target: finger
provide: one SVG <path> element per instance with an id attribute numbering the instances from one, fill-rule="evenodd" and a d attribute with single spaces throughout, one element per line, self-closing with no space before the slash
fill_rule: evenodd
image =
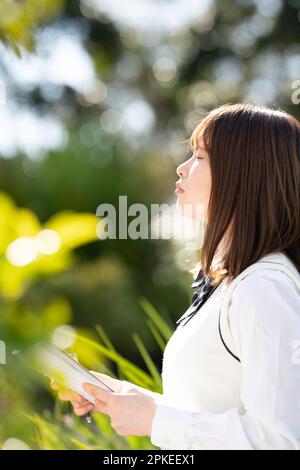
<path id="1" fill-rule="evenodd" d="M 90 402 L 80 395 L 78 394 L 77 394 L 70 400 L 73 406 L 76 407 L 84 406 L 85 405 L 90 404 Z"/>
<path id="2" fill-rule="evenodd" d="M 110 398 L 113 393 L 113 392 L 108 391 L 101 389 L 101 388 L 91 384 L 87 383 L 82 383 L 83 388 L 90 394 L 95 398 L 106 403 Z"/>
<path id="3" fill-rule="evenodd" d="M 93 404 L 90 402 L 85 402 L 87 403 L 76 405 L 75 404 L 74 409 L 80 409 L 91 408 L 89 407 L 94 408 L 94 404 Z"/>
<path id="4" fill-rule="evenodd" d="M 64 401 L 68 401 L 75 400 L 77 394 L 76 393 L 69 390 L 62 390 L 60 391 L 59 391 L 58 395 L 60 399 L 60 400 Z"/>
<path id="5" fill-rule="evenodd" d="M 94 405 L 93 405 L 89 403 L 89 404 L 79 407 L 74 407 L 74 413 L 78 416 L 82 416 L 92 411 L 94 407 Z"/>

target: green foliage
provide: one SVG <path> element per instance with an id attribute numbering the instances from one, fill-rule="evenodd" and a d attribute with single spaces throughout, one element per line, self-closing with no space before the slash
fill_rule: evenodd
<path id="1" fill-rule="evenodd" d="M 116 434 L 110 425 L 108 416 L 104 414 L 93 414 L 93 422 L 90 426 L 82 419 L 70 413 L 70 405 L 60 402 L 54 395 L 54 412 L 46 409 L 39 410 L 34 402 L 30 403 L 27 396 L 29 386 L 22 383 L 21 393 L 16 394 L 14 390 L 13 401 L 14 405 L 12 418 L 9 413 L 0 425 L 0 443 L 5 444 L 6 440 L 12 436 L 6 431 L 15 432 L 14 437 L 25 443 L 29 448 L 46 450 L 57 449 L 61 450 L 72 449 L 88 450 L 99 449 L 155 449 L 148 437 L 127 436 L 121 437 Z M 106 373 L 113 377 L 128 380 L 147 389 L 162 393 L 162 388 L 160 372 L 154 364 L 147 349 L 141 340 L 133 333 L 133 337 L 137 344 L 137 348 L 149 370 L 149 374 L 120 355 L 101 327 L 97 326 L 97 330 L 103 343 L 79 334 L 75 334 L 72 349 L 76 351 L 81 360 L 87 367 L 91 365 L 91 358 L 97 358 L 97 363 L 93 362 L 94 369 Z M 2 379 L 2 391 L 11 391 L 10 381 L 13 375 L 22 373 L 27 381 L 34 384 L 33 391 L 39 386 L 39 378 L 21 361 L 22 368 L 17 360 L 6 377 L 6 381 Z M 159 321 L 159 316 L 155 316 L 157 325 L 157 330 L 162 338 L 165 328 L 163 320 Z M 111 368 L 112 363 L 117 367 L 119 374 L 114 374 Z M 48 381 L 40 382 L 47 388 L 50 394 Z M 149 309 L 154 310 L 150 303 L 144 299 Z"/>
<path id="2" fill-rule="evenodd" d="M 16 54 L 20 56 L 22 47 L 29 51 L 33 51 L 35 46 L 34 33 L 37 28 L 57 15 L 61 11 L 65 0 L 1 0 L 0 5 L 0 40 L 13 49 Z"/>
<path id="3" fill-rule="evenodd" d="M 95 215 L 84 213 L 77 214 L 70 211 L 65 211 L 57 214 L 42 225 L 31 210 L 16 207 L 11 199 L 5 193 L 0 193 L 0 210 L 1 214 L 0 223 L 1 238 L 0 243 L 0 267 L 1 271 L 0 284 L 0 295 L 4 298 L 18 299 L 34 280 L 64 270 L 72 265 L 73 261 L 72 250 L 82 245 L 97 240 L 97 234 L 96 230 L 99 220 Z"/>
<path id="4" fill-rule="evenodd" d="M 63 331 L 64 337 L 69 339 L 81 362 L 90 369 L 96 370 L 130 381 L 148 389 L 161 393 L 162 387 L 160 374 L 145 344 L 137 333 L 132 334 L 133 341 L 148 372 L 120 354 L 100 324 L 96 326 L 97 336 L 93 331 L 78 327 L 67 330 L 66 326 L 72 322 L 73 313 L 70 303 L 62 296 L 43 301 L 39 306 L 24 302 L 27 292 L 42 278 L 50 278 L 58 271 L 65 270 L 76 263 L 75 249 L 95 240 L 98 219 L 93 214 L 64 211 L 55 215 L 42 225 L 31 210 L 17 207 L 11 198 L 4 193 L 0 193 L 1 230 L 0 261 L 1 274 L 0 321 L 0 335 L 7 345 L 7 357 L 8 363 L 0 368 L 0 386 L 1 394 L 0 417 L 0 442 L 5 447 L 8 439 L 13 438 L 20 439 L 14 445 L 26 444 L 31 449 L 146 449 L 153 448 L 149 438 L 132 436 L 124 437 L 117 436 L 111 427 L 107 415 L 95 415 L 92 426 L 88 426 L 83 420 L 70 413 L 69 405 L 59 402 L 49 387 L 48 380 L 40 376 L 31 369 L 27 353 L 33 345 L 42 340 L 51 340 Z M 171 330 L 148 300 L 142 297 L 139 302 L 149 319 L 148 324 L 158 344 L 162 350 L 171 335 Z M 38 238 L 41 233 L 56 234 L 60 242 L 52 253 L 41 252 L 34 257 L 28 259 L 27 244 L 14 248 L 17 241 L 24 240 L 39 241 L 38 247 L 43 251 L 51 238 L 45 237 L 46 245 Z M 19 350 L 17 355 L 12 353 Z"/>

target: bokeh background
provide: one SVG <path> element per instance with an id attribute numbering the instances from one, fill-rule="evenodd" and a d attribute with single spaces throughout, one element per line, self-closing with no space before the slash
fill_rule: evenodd
<path id="1" fill-rule="evenodd" d="M 102 203 L 110 203 L 118 207 L 119 195 L 127 195 L 129 203 L 175 205 L 174 184 L 177 179 L 176 168 L 189 155 L 184 141 L 206 112 L 221 104 L 246 100 L 283 109 L 300 118 L 300 0 L 81 0 L 0 0 L 0 339 L 6 343 L 6 365 L 0 365 L 0 443 L 3 448 L 58 449 L 81 448 L 126 449 L 153 448 L 148 438 L 117 437 L 105 416 L 97 416 L 91 429 L 82 419 L 74 417 L 67 406 L 57 401 L 45 381 L 41 383 L 18 357 L 34 342 L 47 338 L 64 338 L 65 346 L 73 346 L 86 367 L 130 380 L 157 391 L 162 391 L 160 373 L 164 346 L 174 329 L 176 320 L 188 306 L 192 295 L 190 270 L 195 258 L 172 240 L 131 239 L 101 240 L 101 226 L 95 210 Z"/>

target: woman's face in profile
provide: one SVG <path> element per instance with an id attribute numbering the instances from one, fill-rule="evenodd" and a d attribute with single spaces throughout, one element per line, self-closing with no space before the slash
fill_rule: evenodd
<path id="1" fill-rule="evenodd" d="M 177 186 L 176 192 L 177 198 L 177 207 L 184 216 L 191 217 L 195 219 L 205 221 L 211 190 L 211 174 L 208 155 L 205 150 L 201 140 L 200 140 L 198 148 L 194 150 L 193 155 L 187 160 L 177 167 L 177 175 L 180 177 L 176 184 Z M 183 191 L 179 191 L 181 187 Z"/>

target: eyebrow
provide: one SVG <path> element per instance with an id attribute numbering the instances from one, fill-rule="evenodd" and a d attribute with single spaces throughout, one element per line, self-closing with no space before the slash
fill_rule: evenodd
<path id="1" fill-rule="evenodd" d="M 197 147 L 197 149 L 194 149 L 194 152 L 202 151 L 206 152 L 205 148 L 203 147 Z"/>

